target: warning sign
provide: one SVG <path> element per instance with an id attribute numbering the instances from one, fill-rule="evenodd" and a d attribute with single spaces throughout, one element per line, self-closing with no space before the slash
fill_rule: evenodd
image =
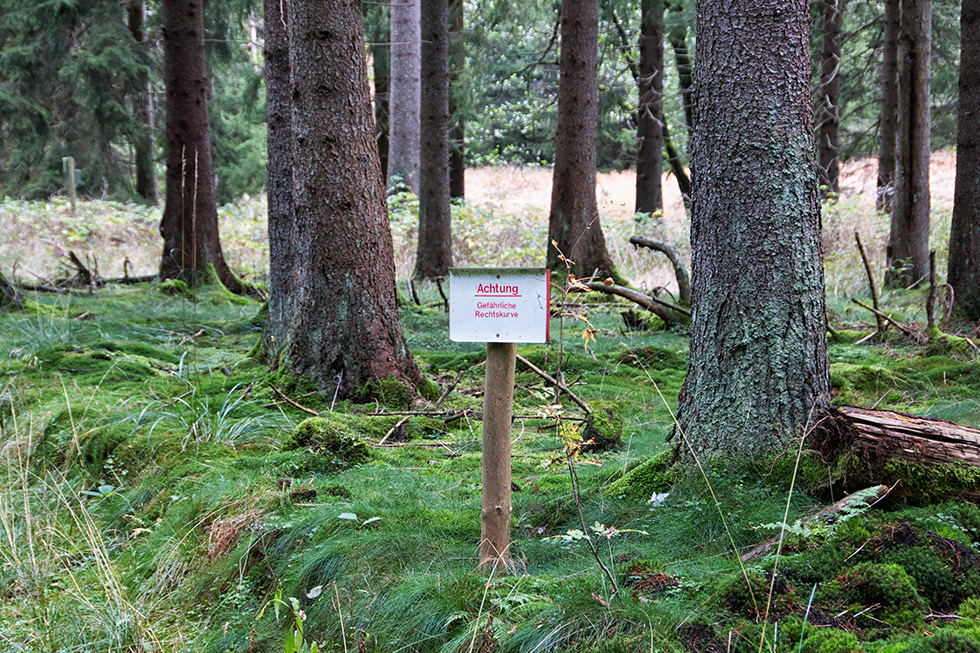
<path id="1" fill-rule="evenodd" d="M 452 268 L 450 272 L 450 340 L 462 342 L 490 342 L 539 343 L 548 341 L 550 272 L 543 268 Z"/>

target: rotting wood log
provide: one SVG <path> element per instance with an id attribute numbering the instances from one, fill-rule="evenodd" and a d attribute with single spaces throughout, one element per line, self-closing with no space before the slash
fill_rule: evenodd
<path id="1" fill-rule="evenodd" d="M 830 480 L 846 488 L 881 483 L 889 485 L 901 484 L 894 495 L 902 499 L 936 498 L 945 491 L 939 485 L 948 486 L 949 494 L 955 494 L 973 502 L 980 500 L 980 430 L 940 419 L 913 415 L 889 410 L 875 410 L 851 406 L 838 406 L 828 410 L 808 440 L 809 448 L 818 452 L 831 466 L 845 455 L 853 456 L 855 463 L 837 472 L 845 477 Z M 902 477 L 903 469 L 931 470 L 925 474 L 917 473 L 915 483 Z M 915 496 L 926 492 L 928 497 Z M 894 465 L 895 460 L 905 465 Z M 926 488 L 933 483 L 935 488 Z"/>
<path id="2" fill-rule="evenodd" d="M 580 283 L 590 290 L 618 296 L 628 299 L 660 317 L 666 324 L 689 324 L 691 315 L 690 311 L 682 307 L 650 296 L 635 290 L 614 284 L 608 284 L 601 282 Z"/>
<path id="3" fill-rule="evenodd" d="M 672 265 L 676 280 L 678 284 L 679 300 L 682 305 L 689 306 L 691 302 L 691 293 L 690 278 L 679 253 L 673 246 L 661 241 L 654 240 L 638 236 L 632 236 L 629 242 L 636 247 L 644 247 L 661 252 L 666 255 Z"/>

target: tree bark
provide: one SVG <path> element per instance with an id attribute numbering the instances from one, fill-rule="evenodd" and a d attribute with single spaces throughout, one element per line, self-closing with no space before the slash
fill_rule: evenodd
<path id="1" fill-rule="evenodd" d="M 13 307 L 19 307 L 21 304 L 21 297 L 16 287 L 7 282 L 2 273 L 0 273 L 0 308 Z"/>
<path id="2" fill-rule="evenodd" d="M 635 213 L 651 213 L 662 210 L 663 206 L 661 181 L 663 169 L 663 106 L 664 0 L 641 0 L 641 28 L 639 42 L 640 55 L 638 85 L 639 98 L 637 132 L 638 142 Z"/>
<path id="3" fill-rule="evenodd" d="M 398 174 L 414 193 L 419 193 L 420 139 L 421 50 L 421 17 L 420 0 L 394 0 L 391 5 L 391 54 L 390 67 L 388 183 Z"/>
<path id="4" fill-rule="evenodd" d="M 697 5 L 695 128 L 692 140 L 692 160 L 695 171 L 691 237 L 693 311 L 690 360 L 678 410 L 679 427 L 696 454 L 709 459 L 720 456 L 748 457 L 777 450 L 806 425 L 809 416 L 830 402 L 819 210 L 812 130 L 812 103 L 810 93 L 809 18 L 806 0 L 735 0 L 723 4 L 702 0 Z M 731 46 L 736 34 L 738 47 Z"/>
<path id="5" fill-rule="evenodd" d="M 980 7 L 974 2 L 964 2 L 961 11 L 961 47 L 957 149 L 957 162 L 952 225 L 949 244 L 948 283 L 953 287 L 956 305 L 968 317 L 974 320 L 980 319 Z"/>
<path id="6" fill-rule="evenodd" d="M 842 21 L 845 0 L 823 0 L 823 15 L 821 69 L 818 111 L 818 167 L 819 181 L 822 198 L 836 197 L 839 192 L 839 136 L 840 114 L 840 85 Z"/>
<path id="7" fill-rule="evenodd" d="M 293 166 L 291 78 L 286 17 L 279 12 L 286 9 L 287 3 L 275 0 L 264 2 L 266 106 L 267 110 L 267 169 L 268 223 L 270 271 L 269 319 L 266 329 L 266 346 L 271 367 L 277 368 L 282 357 L 288 352 L 289 320 L 293 312 L 291 302 L 296 299 L 298 270 L 294 267 L 293 244 L 297 241 L 295 216 L 293 202 Z"/>
<path id="8" fill-rule="evenodd" d="M 245 288 L 230 271 L 223 256 L 218 229 L 208 115 L 208 83 L 205 59 L 202 0 L 165 0 L 163 4 L 164 76 L 166 87 L 166 157 L 167 165 L 165 206 L 160 228 L 164 243 L 160 274 L 163 279 L 182 279 L 193 281 L 202 273 L 212 268 L 218 280 L 234 293 L 243 293 Z"/>
<path id="9" fill-rule="evenodd" d="M 155 166 L 154 127 L 154 111 L 152 87 L 147 70 L 142 73 L 140 82 L 143 90 L 134 100 L 134 115 L 142 126 L 134 141 L 134 151 L 136 182 L 136 192 L 150 204 L 156 205 L 159 200 Z M 146 17 L 146 3 L 141 2 L 129 2 L 126 6 L 129 30 L 134 40 L 148 57 L 149 42 L 144 28 Z"/>
<path id="10" fill-rule="evenodd" d="M 422 91 L 421 114 L 422 128 L 420 165 L 419 228 L 414 278 L 431 280 L 447 276 L 452 263 L 452 245 L 449 182 L 449 83 L 448 0 L 420 0 L 422 13 Z"/>
<path id="11" fill-rule="evenodd" d="M 896 172 L 889 239 L 886 252 L 887 260 L 885 284 L 891 287 L 909 286 L 928 274 L 928 251 L 930 196 L 929 182 L 930 142 L 930 90 L 931 0 L 902 0 L 899 42 L 898 111 L 896 153 Z"/>
<path id="12" fill-rule="evenodd" d="M 900 17 L 899 4 L 900 0 L 884 0 L 884 20 L 881 83 L 881 111 L 879 127 L 879 144 L 877 210 L 891 213 L 895 179 L 898 102 L 898 38 Z"/>
<path id="13" fill-rule="evenodd" d="M 561 40 L 557 127 L 547 254 L 547 266 L 554 270 L 567 270 L 580 277 L 591 276 L 595 271 L 612 274 L 614 266 L 607 251 L 599 219 L 596 196 L 596 147 L 598 84 L 597 73 L 598 24 L 598 0 L 566 0 L 562 5 L 560 22 Z"/>
<path id="14" fill-rule="evenodd" d="M 694 78 L 694 65 L 687 44 L 687 35 L 688 31 L 687 22 L 683 17 L 684 9 L 684 4 L 678 0 L 673 0 L 670 7 L 672 13 L 676 12 L 679 16 L 673 22 L 671 27 L 668 31 L 668 37 L 675 57 L 675 61 L 678 73 L 678 82 L 681 95 L 686 127 L 689 134 L 694 127 L 694 110 L 693 106 L 694 98 L 693 90 Z"/>
<path id="15" fill-rule="evenodd" d="M 345 398 L 369 382 L 394 377 L 417 388 L 422 379 L 406 345 L 397 314 L 393 249 L 385 203 L 385 189 L 378 157 L 368 85 L 361 6 L 357 0 L 344 0 L 328 4 L 312 0 L 295 0 L 289 3 L 289 34 L 292 81 L 295 186 L 292 193 L 296 216 L 296 238 L 291 255 L 296 287 L 282 335 L 289 342 L 288 363 L 292 371 L 311 377 L 324 392 L 336 389 Z"/>
<path id="16" fill-rule="evenodd" d="M 450 99 L 449 111 L 450 117 L 450 152 L 449 156 L 450 198 L 460 199 L 465 197 L 465 122 L 464 110 L 466 92 L 464 71 L 466 55 L 466 47 L 464 31 L 464 8 L 462 0 L 449 0 L 449 15 Z"/>

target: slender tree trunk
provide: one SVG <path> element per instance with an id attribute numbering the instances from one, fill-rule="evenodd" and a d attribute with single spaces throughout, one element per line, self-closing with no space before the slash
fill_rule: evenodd
<path id="1" fill-rule="evenodd" d="M 200 272 L 206 272 L 212 267 L 217 279 L 233 292 L 240 293 L 247 289 L 233 276 L 224 259 L 219 237 L 208 119 L 208 83 L 205 61 L 202 0 L 163 0 L 164 76 L 166 87 L 166 140 L 167 180 L 165 206 L 160 228 L 164 243 L 160 274 L 163 279 L 179 278 L 194 281 Z"/>
<path id="2" fill-rule="evenodd" d="M 466 47 L 464 31 L 464 8 L 462 0 L 449 0 L 449 15 L 450 99 L 449 111 L 450 117 L 450 157 L 449 161 L 450 191 L 450 198 L 465 198 L 465 119 L 463 109 L 465 104 L 465 77 L 464 72 L 466 56 Z"/>
<path id="3" fill-rule="evenodd" d="M 420 219 L 416 261 L 413 276 L 418 279 L 434 279 L 446 276 L 452 264 L 452 248 L 449 183 L 449 63 L 448 0 L 420 0 L 422 11 L 422 128 L 420 170 Z"/>
<path id="4" fill-rule="evenodd" d="M 664 0 L 641 0 L 641 27 L 639 43 L 640 56 L 638 86 L 639 97 L 637 134 L 638 138 L 636 193 L 635 212 L 652 213 L 663 208 L 661 180 L 663 169 L 663 100 Z"/>
<path id="5" fill-rule="evenodd" d="M 954 288 L 955 302 L 965 315 L 974 320 L 980 319 L 980 6 L 975 2 L 964 1 L 961 10 L 961 47 L 956 180 L 953 215 L 949 247 L 948 282 Z"/>
<path id="6" fill-rule="evenodd" d="M 158 201 L 158 191 L 155 167 L 154 126 L 154 115 L 153 96 L 148 71 L 145 71 L 141 76 L 142 93 L 134 99 L 134 114 L 142 126 L 134 142 L 135 157 L 136 189 L 137 193 L 151 204 L 156 205 Z M 145 53 L 149 44 L 144 27 L 146 16 L 146 4 L 142 2 L 129 2 L 126 7 L 128 20 L 128 27 L 134 40 Z"/>
<path id="7" fill-rule="evenodd" d="M 294 267 L 292 247 L 296 240 L 296 227 L 293 203 L 293 160 L 291 82 L 288 39 L 285 16 L 279 13 L 287 7 L 285 2 L 269 0 L 264 3 L 265 47 L 265 65 L 268 155 L 267 169 L 268 223 L 270 267 L 269 322 L 266 329 L 266 345 L 270 362 L 273 368 L 278 367 L 281 358 L 288 350 L 288 322 L 293 312 L 292 305 L 298 291 L 296 280 L 298 270 Z"/>
<path id="8" fill-rule="evenodd" d="M 778 450 L 830 401 L 819 210 L 812 129 L 812 104 L 810 92 L 809 19 L 807 0 L 735 0 L 725 3 L 700 0 L 697 4 L 696 114 L 691 157 L 696 169 L 691 237 L 693 310 L 690 360 L 677 414 L 683 435 L 697 453 L 706 458 L 729 455 L 748 457 Z M 733 34 L 739 34 L 738 47 L 729 47 Z"/>
<path id="9" fill-rule="evenodd" d="M 693 91 L 694 77 L 694 65 L 687 44 L 688 27 L 682 16 L 684 12 L 684 4 L 679 0 L 673 0 L 670 4 L 671 12 L 679 14 L 678 18 L 673 21 L 671 27 L 668 31 L 668 39 L 674 53 L 678 76 L 678 82 L 682 100 L 686 126 L 689 134 L 694 127 Z"/>
<path id="10" fill-rule="evenodd" d="M 839 192 L 839 149 L 840 99 L 841 37 L 844 0 L 823 0 L 823 38 L 821 60 L 820 95 L 818 110 L 818 150 L 819 154 L 818 171 L 821 194 L 824 198 L 837 196 Z"/>
<path id="11" fill-rule="evenodd" d="M 390 6 L 391 18 L 391 55 L 390 68 L 388 181 L 398 174 L 414 193 L 419 193 L 420 139 L 421 56 L 421 27 L 420 0 L 394 0 Z"/>
<path id="12" fill-rule="evenodd" d="M 599 220 L 596 196 L 596 148 L 598 83 L 597 76 L 598 22 L 598 0 L 565 0 L 562 5 L 560 23 L 561 34 L 560 75 L 558 98 L 558 115 L 547 255 L 548 268 L 564 271 L 569 261 L 572 274 L 586 278 L 595 272 L 612 273 L 614 266 L 607 251 Z"/>
<path id="13" fill-rule="evenodd" d="M 881 113 L 879 125 L 879 144 L 877 210 L 891 213 L 895 179 L 898 105 L 898 62 L 899 0 L 885 0 L 881 82 Z"/>
<path id="14" fill-rule="evenodd" d="M 339 396 L 347 398 L 366 383 L 393 376 L 416 387 L 422 382 L 402 334 L 397 311 L 392 240 L 385 205 L 385 189 L 379 162 L 368 83 L 361 6 L 358 0 L 340 0 L 328 4 L 314 0 L 294 0 L 289 3 L 289 34 L 292 83 L 295 187 L 292 195 L 296 214 L 296 237 L 291 256 L 297 290 L 281 335 L 290 343 L 287 362 L 293 371 L 313 378 L 322 390 L 331 391 L 339 384 Z"/>
<path id="15" fill-rule="evenodd" d="M 374 80 L 374 106 L 375 128 L 381 166 L 384 178 L 388 180 L 389 118 L 389 110 L 390 90 L 389 86 L 391 45 L 390 40 L 390 17 L 386 4 L 379 3 L 367 5 L 366 12 L 366 29 L 372 57 Z"/>
<path id="16" fill-rule="evenodd" d="M 898 107 L 895 187 L 890 233 L 887 248 L 887 267 L 884 284 L 894 287 L 906 286 L 916 282 L 929 272 L 929 249 L 928 245 L 930 200 L 929 177 L 930 147 L 930 94 L 931 0 L 902 0 L 899 42 Z"/>

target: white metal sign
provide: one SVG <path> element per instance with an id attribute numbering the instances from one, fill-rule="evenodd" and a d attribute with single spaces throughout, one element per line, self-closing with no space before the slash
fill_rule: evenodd
<path id="1" fill-rule="evenodd" d="M 450 337 L 451 341 L 466 342 L 540 343 L 548 341 L 549 335 L 550 271 L 544 268 L 452 268 L 450 272 Z"/>

